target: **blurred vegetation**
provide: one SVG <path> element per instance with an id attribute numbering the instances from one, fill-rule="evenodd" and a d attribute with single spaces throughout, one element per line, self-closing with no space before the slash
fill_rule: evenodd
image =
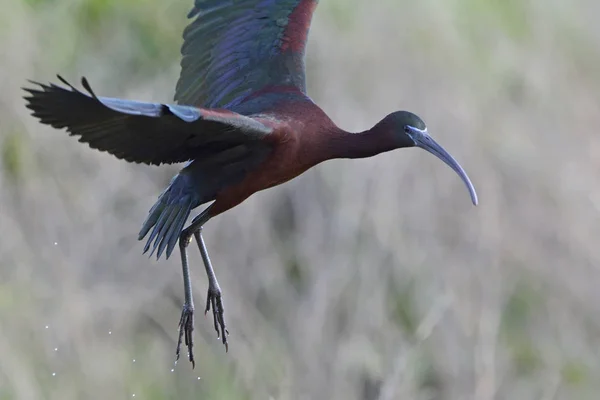
<path id="1" fill-rule="evenodd" d="M 596 21 L 600 9 L 594 0 L 553 1 L 541 0 L 389 0 L 373 2 L 354 0 L 321 0 L 311 32 L 307 57 L 309 93 L 344 129 L 363 130 L 394 109 L 411 109 L 424 117 L 434 135 L 460 160 L 479 190 L 481 206 L 472 209 L 458 179 L 428 155 L 405 149 L 368 160 L 329 162 L 283 186 L 255 195 L 241 206 L 211 222 L 205 233 L 224 293 L 232 347 L 227 355 L 214 336 L 211 319 L 196 316 L 196 370 L 173 359 L 182 294 L 179 259 L 157 262 L 143 257 L 135 235 L 148 209 L 178 166 L 155 168 L 127 164 L 88 149 L 64 133 L 42 126 L 29 116 L 21 97 L 27 79 L 45 82 L 58 73 L 72 81 L 85 74 L 98 94 L 170 102 L 179 69 L 181 36 L 192 1 L 128 0 L 0 0 L 0 238 L 0 399 L 210 398 L 227 399 L 595 399 L 600 388 L 600 246 L 600 197 L 598 157 L 600 146 L 600 29 Z M 197 310 L 202 309 L 207 284 L 199 256 L 192 254 Z"/>

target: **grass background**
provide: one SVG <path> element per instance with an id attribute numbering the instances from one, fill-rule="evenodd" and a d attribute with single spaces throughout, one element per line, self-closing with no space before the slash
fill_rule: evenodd
<path id="1" fill-rule="evenodd" d="M 216 338 L 210 317 L 196 319 L 196 368 L 172 363 L 183 291 L 178 257 L 159 262 L 145 258 L 135 237 L 147 212 L 178 166 L 150 167 L 128 164 L 87 148 L 63 133 L 41 125 L 27 114 L 20 89 L 28 78 L 47 82 L 58 72 L 73 82 L 85 74 L 100 95 L 170 102 L 179 70 L 179 48 L 190 0 L 0 0 L 0 399 L 581 399 L 596 399 L 600 384 L 600 127 L 600 5 L 594 0 L 380 0 L 322 0 L 314 17 L 307 57 L 309 93 L 345 130 L 364 130 L 392 110 L 408 109 L 424 117 L 431 132 L 464 166 L 478 190 L 481 206 L 471 207 L 465 188 L 451 170 L 421 150 L 398 150 L 372 159 L 327 162 L 286 185 L 259 193 L 206 226 L 205 236 L 224 294 L 231 341 L 228 355 Z M 197 309 L 203 304 L 207 283 L 199 255 L 192 248 L 191 257 Z"/>

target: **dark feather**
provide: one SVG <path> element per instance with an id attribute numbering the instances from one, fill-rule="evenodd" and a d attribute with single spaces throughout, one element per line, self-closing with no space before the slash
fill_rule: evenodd
<path id="1" fill-rule="evenodd" d="M 304 55 L 306 38 L 313 12 L 319 0 L 197 0 L 188 17 L 196 19 L 184 30 L 184 43 L 182 47 L 181 75 L 177 85 L 175 99 L 178 103 L 232 109 L 250 94 L 270 86 L 294 86 L 305 93 Z"/>
<path id="2" fill-rule="evenodd" d="M 46 85 L 34 82 L 39 88 L 23 88 L 30 95 L 26 96 L 27 106 L 40 121 L 55 128 L 66 128 L 72 135 L 79 136 L 79 141 L 89 144 L 92 148 L 104 151 L 131 162 L 151 164 L 174 163 L 212 156 L 230 148 L 243 144 L 249 147 L 269 147 L 268 141 L 262 140 L 273 130 L 254 119 L 228 111 L 210 110 L 187 106 L 134 101 L 96 96 L 85 78 L 82 79 L 82 85 L 90 94 L 83 93 L 59 76 L 59 78 L 68 88 L 61 87 L 53 84 Z"/>

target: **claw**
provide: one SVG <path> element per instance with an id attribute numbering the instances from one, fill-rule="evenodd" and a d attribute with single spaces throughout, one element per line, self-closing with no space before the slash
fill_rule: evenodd
<path id="1" fill-rule="evenodd" d="M 176 351 L 176 362 L 179 360 L 182 341 L 185 335 L 184 343 L 188 349 L 188 359 L 192 364 L 192 368 L 195 369 L 195 363 L 193 351 L 193 337 L 192 335 L 194 327 L 194 311 L 193 306 L 187 305 L 189 304 L 184 304 L 179 324 L 179 334 L 177 346 Z"/>
<path id="2" fill-rule="evenodd" d="M 213 319 L 214 327 L 217 333 L 217 338 L 222 340 L 222 342 L 226 349 L 226 352 L 228 352 L 228 344 L 227 337 L 229 334 L 228 330 L 227 330 L 224 318 L 224 309 L 222 299 L 222 295 L 220 289 L 216 289 L 209 287 L 206 304 L 205 311 L 205 315 L 212 309 L 213 315 Z"/>

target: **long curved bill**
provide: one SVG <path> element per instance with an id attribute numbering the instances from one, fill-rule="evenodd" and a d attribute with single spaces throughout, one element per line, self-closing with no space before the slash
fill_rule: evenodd
<path id="1" fill-rule="evenodd" d="M 457 173 L 465 184 L 469 191 L 472 202 L 474 205 L 478 205 L 478 198 L 474 187 L 465 171 L 455 159 L 440 145 L 428 134 L 427 130 L 420 130 L 415 128 L 411 128 L 411 137 L 415 143 L 415 146 L 425 150 L 436 156 L 445 163 Z"/>

